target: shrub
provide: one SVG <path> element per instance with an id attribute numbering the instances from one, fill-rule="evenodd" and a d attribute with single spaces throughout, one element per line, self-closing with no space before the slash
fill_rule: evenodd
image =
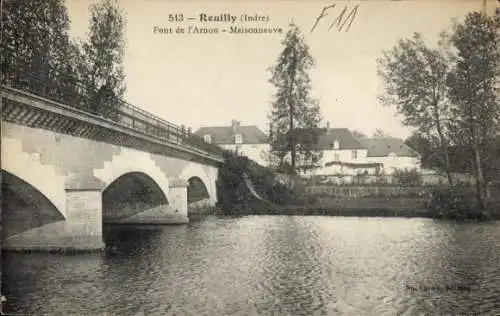
<path id="1" fill-rule="evenodd" d="M 275 181 L 275 173 L 269 168 L 263 167 L 243 156 L 238 156 L 228 151 L 224 152 L 225 163 L 219 171 L 218 178 L 216 182 L 218 203 L 220 208 L 226 214 L 231 214 L 237 212 L 235 206 L 250 207 L 252 203 L 254 207 L 257 201 L 248 189 L 245 183 L 244 175 L 246 174 L 254 187 L 256 192 L 264 199 L 276 204 L 284 205 L 297 204 L 311 204 L 316 201 L 306 192 L 304 185 L 296 185 L 292 188 L 284 184 L 279 183 Z"/>
<path id="2" fill-rule="evenodd" d="M 426 203 L 427 208 L 432 212 L 436 218 L 465 220 L 470 219 L 488 219 L 489 215 L 487 211 L 479 209 L 477 199 L 473 187 L 466 184 L 462 184 L 454 187 L 436 187 L 431 190 L 429 199 Z"/>
<path id="3" fill-rule="evenodd" d="M 415 169 L 411 169 L 409 170 L 403 169 L 405 170 L 395 170 L 393 177 L 394 182 L 403 186 L 418 186 L 422 184 L 422 177 L 420 173 Z"/>

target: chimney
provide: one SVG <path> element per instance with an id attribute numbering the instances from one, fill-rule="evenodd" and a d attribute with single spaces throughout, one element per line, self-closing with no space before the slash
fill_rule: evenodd
<path id="1" fill-rule="evenodd" d="M 328 120 L 326 123 L 326 133 L 329 134 L 330 132 L 330 123 Z"/>
<path id="2" fill-rule="evenodd" d="M 237 121 L 233 119 L 231 122 L 231 125 L 233 134 L 236 134 L 237 130 L 237 126 L 238 127 L 240 123 Z"/>
<path id="3" fill-rule="evenodd" d="M 188 127 L 187 130 L 187 134 L 190 135 L 192 134 L 192 130 L 191 127 Z"/>

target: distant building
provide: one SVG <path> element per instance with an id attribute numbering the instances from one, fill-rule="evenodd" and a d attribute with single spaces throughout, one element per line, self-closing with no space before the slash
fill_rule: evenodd
<path id="1" fill-rule="evenodd" d="M 232 120 L 231 125 L 227 126 L 211 127 L 202 127 L 194 133 L 203 138 L 205 142 L 218 145 L 224 149 L 232 151 L 245 156 L 262 165 L 266 165 L 267 164 L 264 158 L 265 153 L 269 151 L 270 146 L 268 141 L 268 137 L 255 125 L 243 126 L 237 120 Z"/>
<path id="2" fill-rule="evenodd" d="M 421 156 L 417 152 L 404 143 L 403 139 L 388 137 L 381 137 L 379 138 L 359 138 L 360 142 L 367 148 L 367 162 L 371 162 L 382 163 L 385 172 L 389 174 L 393 173 L 396 169 L 420 169 Z"/>
<path id="3" fill-rule="evenodd" d="M 299 142 L 309 141 L 313 140 L 316 149 L 324 152 L 319 168 L 307 173 L 309 175 L 340 175 L 377 174 L 382 173 L 390 175 L 397 169 L 420 169 L 420 156 L 417 152 L 406 145 L 401 139 L 389 137 L 369 138 L 357 138 L 348 128 L 330 128 L 328 121 L 325 128 L 296 128 L 293 133 Z M 194 133 L 203 138 L 205 142 L 218 145 L 224 149 L 246 156 L 265 167 L 268 163 L 264 158 L 270 149 L 269 138 L 256 125 L 243 126 L 237 121 L 233 120 L 229 126 L 209 127 L 203 127 Z"/>
<path id="4" fill-rule="evenodd" d="M 296 129 L 294 133 L 298 133 L 298 139 L 309 140 L 316 137 L 316 148 L 324 153 L 321 163 L 321 167 L 310 172 L 309 175 L 341 175 L 376 174 L 383 173 L 389 175 L 398 169 L 420 169 L 420 156 L 417 152 L 406 145 L 401 139 L 389 137 L 379 138 L 356 138 L 348 128 L 330 128 L 328 121 L 326 128 L 302 129 Z"/>
<path id="5" fill-rule="evenodd" d="M 299 141 L 310 140 L 317 137 L 315 149 L 321 151 L 323 155 L 321 162 L 321 167 L 313 170 L 309 174 L 355 174 L 359 172 L 363 172 L 368 169 L 376 167 L 375 165 L 371 166 L 366 164 L 367 149 L 363 145 L 347 128 L 330 128 L 327 124 L 327 128 L 322 128 L 296 129 L 295 132 Z"/>

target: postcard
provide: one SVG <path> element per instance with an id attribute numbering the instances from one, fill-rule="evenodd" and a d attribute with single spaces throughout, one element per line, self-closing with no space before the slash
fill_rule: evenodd
<path id="1" fill-rule="evenodd" d="M 498 315 L 500 311 L 500 0 L 393 1 L 291 0 L 194 1 L 156 0 L 7 0 L 2 2 L 1 167 L 2 171 L 1 216 L 2 249 L 1 310 L 6 315 L 470 315 Z"/>

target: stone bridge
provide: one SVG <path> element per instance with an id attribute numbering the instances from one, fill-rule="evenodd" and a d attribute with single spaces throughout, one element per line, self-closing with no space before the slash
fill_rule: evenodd
<path id="1" fill-rule="evenodd" d="M 188 222 L 188 202 L 213 206 L 216 202 L 216 182 L 219 167 L 223 162 L 221 152 L 198 141 L 183 129 L 175 128 L 153 116 L 134 108 L 128 114 L 124 109 L 118 121 L 109 119 L 70 107 L 45 97 L 8 86 L 2 86 L 2 221 L 3 245 L 4 249 L 63 250 L 88 250 L 103 249 L 102 223 L 159 224 L 179 224 Z"/>

